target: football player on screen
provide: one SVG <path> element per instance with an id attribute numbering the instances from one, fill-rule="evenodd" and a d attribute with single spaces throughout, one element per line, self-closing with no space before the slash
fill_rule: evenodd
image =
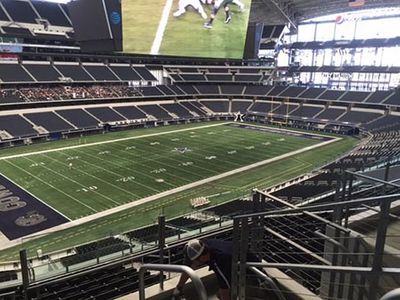
<path id="1" fill-rule="evenodd" d="M 186 9 L 188 6 L 192 6 L 201 16 L 203 19 L 207 19 L 207 15 L 205 12 L 200 0 L 179 0 L 178 9 L 178 10 L 173 13 L 174 18 L 175 17 L 178 17 L 186 13 Z M 208 0 L 202 0 L 203 3 L 208 4 L 207 2 Z"/>
<path id="2" fill-rule="evenodd" d="M 213 22 L 220 8 L 223 6 L 225 11 L 225 24 L 227 24 L 231 22 L 232 17 L 231 17 L 229 5 L 232 4 L 239 6 L 241 12 L 242 11 L 244 10 L 244 4 L 239 0 L 211 0 L 211 4 L 213 4 L 212 12 L 210 16 L 210 20 L 204 24 L 204 27 L 210 29 L 213 27 Z"/>

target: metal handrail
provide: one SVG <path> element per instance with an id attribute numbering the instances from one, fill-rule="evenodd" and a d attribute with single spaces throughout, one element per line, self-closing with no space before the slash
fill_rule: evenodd
<path id="1" fill-rule="evenodd" d="M 195 289 L 198 293 L 200 300 L 207 300 L 207 295 L 206 290 L 202 282 L 199 277 L 194 271 L 194 270 L 187 266 L 179 265 L 154 264 L 153 264 L 145 264 L 140 267 L 139 272 L 139 300 L 145 300 L 145 292 L 144 279 L 144 275 L 147 270 L 160 271 L 183 273 L 187 274 L 191 279 Z"/>
<path id="2" fill-rule="evenodd" d="M 274 289 L 275 293 L 279 299 L 280 300 L 286 300 L 286 299 L 281 291 L 278 287 L 274 280 L 266 274 L 254 267 L 250 267 L 249 265 L 249 270 L 253 272 L 257 277 L 261 278 L 265 281 L 269 283 L 272 287 Z"/>
<path id="3" fill-rule="evenodd" d="M 396 288 L 398 289 L 395 289 L 387 293 L 381 298 L 379 299 L 382 300 L 395 300 L 400 299 L 400 288 Z"/>

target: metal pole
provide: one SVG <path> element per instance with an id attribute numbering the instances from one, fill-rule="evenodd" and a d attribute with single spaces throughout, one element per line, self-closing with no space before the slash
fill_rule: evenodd
<path id="1" fill-rule="evenodd" d="M 24 300 L 28 300 L 28 289 L 27 291 L 29 284 L 29 273 L 28 266 L 26 249 L 24 249 L 19 252 L 21 268 L 22 277 L 23 289 L 23 298 Z"/>
<path id="2" fill-rule="evenodd" d="M 372 271 L 370 279 L 369 299 L 372 300 L 377 298 L 377 294 L 379 285 L 379 278 L 382 271 L 383 260 L 384 250 L 386 239 L 387 227 L 389 223 L 390 218 L 389 217 L 391 205 L 391 200 L 385 200 L 381 202 L 380 206 L 379 221 L 377 230 L 376 235 L 375 248 L 375 252 L 373 258 L 372 267 Z M 390 162 L 386 165 L 384 181 L 387 182 L 389 177 Z M 384 184 L 384 193 L 386 189 L 386 184 Z"/>
<path id="3" fill-rule="evenodd" d="M 159 243 L 159 263 L 162 264 L 164 263 L 164 257 L 165 237 L 165 216 L 162 215 L 158 217 L 158 225 Z M 164 288 L 164 273 L 161 271 L 159 275 L 160 285 L 161 290 L 165 289 Z"/>
<path id="4" fill-rule="evenodd" d="M 236 300 L 237 299 L 238 291 L 238 266 L 240 247 L 239 240 L 240 242 L 240 223 L 241 219 L 237 218 L 236 217 L 233 221 L 233 228 L 232 239 L 233 243 L 232 256 L 232 262 L 231 283 L 231 298 L 232 300 Z"/>
<path id="5" fill-rule="evenodd" d="M 147 270 L 162 271 L 172 272 L 183 273 L 187 274 L 192 281 L 195 289 L 198 293 L 200 300 L 207 300 L 207 295 L 206 290 L 202 282 L 199 277 L 194 271 L 194 270 L 189 267 L 180 265 L 167 265 L 161 264 L 163 265 L 151 264 L 144 264 L 139 270 L 139 300 L 145 300 L 145 294 L 144 275 Z"/>
<path id="6" fill-rule="evenodd" d="M 244 300 L 246 299 L 246 272 L 247 252 L 249 243 L 249 229 L 248 218 L 242 218 L 242 226 L 240 244 L 240 251 L 239 278 L 239 299 Z"/>

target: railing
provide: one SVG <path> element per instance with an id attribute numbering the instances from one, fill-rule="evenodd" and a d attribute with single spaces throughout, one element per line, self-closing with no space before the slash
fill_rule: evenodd
<path id="1" fill-rule="evenodd" d="M 269 291 L 276 293 L 300 294 L 305 293 L 310 296 L 325 299 L 363 299 L 376 300 L 390 290 L 397 287 L 400 282 L 400 250 L 390 246 L 393 239 L 400 238 L 400 233 L 394 229 L 388 232 L 389 220 L 398 220 L 399 216 L 391 211 L 393 205 L 400 205 L 400 185 L 389 181 L 390 163 L 383 169 L 384 179 L 379 179 L 355 172 L 345 172 L 337 188 L 333 202 L 300 207 L 286 202 L 261 191 L 253 191 L 253 203 L 260 203 L 260 207 L 271 206 L 268 211 L 234 217 L 232 289 L 231 299 L 246 299 L 246 270 L 251 267 L 264 267 L 276 276 L 271 278 L 278 284 Z M 355 190 L 360 189 L 353 184 L 360 181 L 376 186 L 376 194 L 355 200 Z M 250 263 L 245 260 L 248 250 L 260 256 L 266 263 Z M 399 297 L 398 291 L 392 295 Z M 291 290 L 287 286 L 297 287 Z M 391 300 L 399 298 L 387 298 Z"/>
<path id="2" fill-rule="evenodd" d="M 139 270 L 139 300 L 145 300 L 145 293 L 144 278 L 145 272 L 149 270 L 156 271 L 163 271 L 170 272 L 183 273 L 187 274 L 192 281 L 194 287 L 198 294 L 200 300 L 207 300 L 207 294 L 204 286 L 198 275 L 194 271 L 194 270 L 189 267 L 180 265 L 176 265 L 154 264 L 144 264 Z"/>
<path id="3" fill-rule="evenodd" d="M 393 290 L 384 295 L 380 300 L 396 300 L 400 299 L 400 288 Z"/>

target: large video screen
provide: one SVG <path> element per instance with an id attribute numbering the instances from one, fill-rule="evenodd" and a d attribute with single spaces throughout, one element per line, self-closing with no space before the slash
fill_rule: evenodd
<path id="1" fill-rule="evenodd" d="M 141 0 L 122 0 L 123 48 L 123 52 L 159 55 L 166 55 L 219 58 L 243 58 L 250 9 L 252 0 Z"/>

